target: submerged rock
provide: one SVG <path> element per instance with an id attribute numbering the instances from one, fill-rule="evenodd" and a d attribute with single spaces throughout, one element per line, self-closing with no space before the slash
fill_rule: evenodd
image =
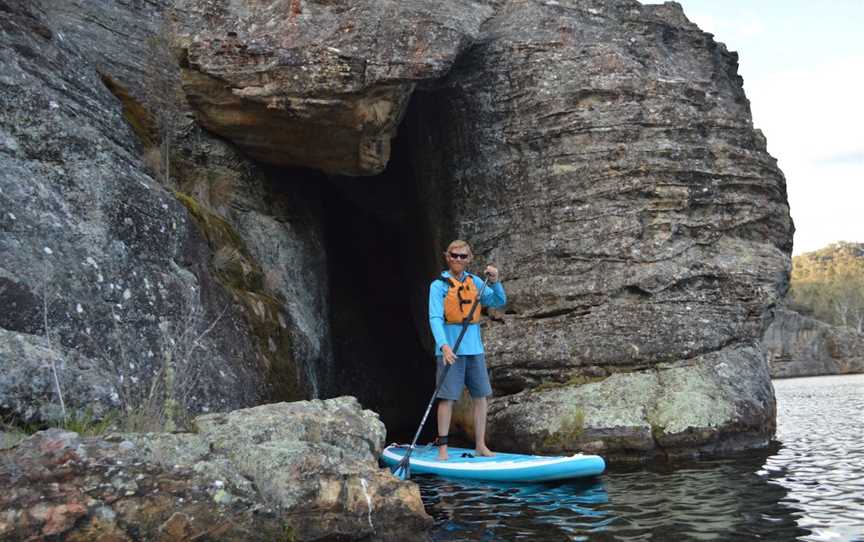
<path id="1" fill-rule="evenodd" d="M 68 540 L 195 540 L 203 538 L 210 540 L 424 540 L 432 519 L 424 512 L 417 485 L 399 480 L 376 463 L 384 444 L 385 428 L 374 413 L 362 410 L 354 398 L 343 397 L 324 401 L 272 404 L 226 414 L 202 416 L 196 420 L 197 433 L 159 433 L 114 435 L 104 438 L 83 438 L 74 433 L 53 430 L 40 432 L 9 450 L 0 451 L 0 482 L 5 490 L 0 495 L 0 541 L 55 536 Z"/>

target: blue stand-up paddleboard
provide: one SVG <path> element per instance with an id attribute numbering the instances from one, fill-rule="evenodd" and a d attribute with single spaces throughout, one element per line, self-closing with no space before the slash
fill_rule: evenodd
<path id="1" fill-rule="evenodd" d="M 415 473 L 427 473 L 444 477 L 505 482 L 541 482 L 595 476 L 599 475 L 605 470 L 605 463 L 601 456 L 577 454 L 570 456 L 545 456 L 499 453 L 492 457 L 475 456 L 474 450 L 448 447 L 448 461 L 437 460 L 438 448 L 434 446 L 421 446 L 414 449 L 409 458 L 410 470 Z M 388 467 L 397 467 L 408 451 L 410 446 L 393 444 L 384 449 L 381 459 Z"/>

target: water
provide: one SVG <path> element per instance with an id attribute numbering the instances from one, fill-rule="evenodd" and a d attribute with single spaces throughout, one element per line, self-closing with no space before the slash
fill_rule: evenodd
<path id="1" fill-rule="evenodd" d="M 487 541 L 520 540 L 541 541 L 586 540 L 596 541 L 679 540 L 864 541 L 864 375 L 779 380 L 774 382 L 778 401 L 778 441 L 770 449 L 742 457 L 710 460 L 648 468 L 614 469 L 593 482 L 512 486 L 416 476 L 427 509 L 435 520 L 434 541 L 482 540 Z"/>

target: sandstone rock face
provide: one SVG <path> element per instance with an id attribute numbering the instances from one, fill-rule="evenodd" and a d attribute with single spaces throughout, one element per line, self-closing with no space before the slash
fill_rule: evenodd
<path id="1" fill-rule="evenodd" d="M 864 336 L 855 332 L 834 326 L 806 316 L 787 308 L 778 308 L 775 312 L 775 317 L 765 334 L 763 344 L 768 353 L 769 365 L 772 377 L 778 378 L 856 373 L 864 373 Z"/>
<path id="2" fill-rule="evenodd" d="M 489 433 L 491 444 L 516 450 L 567 452 L 587 448 L 615 457 L 686 453 L 760 445 L 774 432 L 774 400 L 760 339 L 787 284 L 792 231 L 783 177 L 751 122 L 734 55 L 686 20 L 678 5 L 643 6 L 637 2 L 498 0 L 471 2 L 264 0 L 256 3 L 178 0 L 169 20 L 186 98 L 179 99 L 171 175 L 160 178 L 143 164 L 144 146 L 153 144 L 148 93 L 155 80 L 174 77 L 168 61 L 154 76 L 146 45 L 156 35 L 166 3 L 117 0 L 17 3 L 0 0 L 0 95 L 0 229 L 0 302 L 14 309 L 0 314 L 5 367 L 26 356 L 0 385 L 4 411 L 41 420 L 57 401 L 46 372 L 57 356 L 68 383 L 76 375 L 95 375 L 74 385 L 74 407 L 147 391 L 169 358 L 194 369 L 178 383 L 193 410 L 234 408 L 272 399 L 325 396 L 358 380 L 368 396 L 396 385 L 375 377 L 420 364 L 415 360 L 363 368 L 378 361 L 375 312 L 403 306 L 384 296 L 358 296 L 355 267 L 363 267 L 366 282 L 386 279 L 382 293 L 409 297 L 417 331 L 426 331 L 421 302 L 439 263 L 399 264 L 403 246 L 420 244 L 437 256 L 453 236 L 474 242 L 478 268 L 491 261 L 501 266 L 511 302 L 505 312 L 493 312 L 484 329 L 495 392 Z M 329 174 L 372 175 L 385 169 L 393 136 L 406 154 L 382 176 L 412 185 L 408 211 L 387 209 L 403 196 L 351 193 L 344 204 L 332 205 Z M 361 249 L 327 209 L 358 211 L 347 224 L 367 227 L 366 208 L 381 221 L 363 232 Z M 333 321 L 352 335 L 339 343 L 357 369 L 340 373 L 330 330 Z M 369 299 L 370 312 L 329 305 L 334 290 L 343 304 Z M 266 166 L 254 163 L 200 127 L 226 138 Z M 379 279 L 382 262 L 402 267 Z M 349 320 L 355 314 L 370 314 L 360 327 Z M 407 223 L 422 233 L 399 237 Z M 278 169 L 271 166 L 304 166 L 318 171 Z M 337 264 L 340 285 L 329 282 Z M 43 371 L 29 383 L 26 371 Z"/>
<path id="3" fill-rule="evenodd" d="M 240 153 L 236 148 L 198 127 L 180 88 L 179 70 L 173 57 L 163 58 L 154 50 L 153 41 L 165 39 L 173 2 L 133 3 L 109 1 L 77 1 L 46 4 L 52 22 L 86 52 L 102 76 L 119 88 L 112 89 L 124 105 L 124 115 L 132 126 L 147 126 L 151 119 L 136 118 L 140 107 L 152 117 L 166 102 L 154 99 L 155 89 L 174 91 L 178 103 L 167 103 L 177 114 L 169 179 L 161 178 L 190 210 L 195 223 L 208 242 L 211 254 L 206 263 L 240 308 L 250 331 L 253 355 L 263 369 L 268 383 L 266 393 L 274 400 L 288 400 L 332 394 L 333 362 L 328 315 L 328 279 L 319 193 L 308 188 L 307 172 L 265 170 Z M 146 142 L 150 134 L 138 128 L 139 139 Z M 153 147 L 144 149 L 145 156 Z"/>
<path id="4" fill-rule="evenodd" d="M 439 244 L 454 236 L 474 240 L 478 270 L 489 261 L 500 265 L 510 300 L 505 314 L 495 314 L 484 330 L 496 397 L 490 423 L 491 441 L 516 449 L 567 451 L 593 446 L 601 434 L 606 453 L 614 455 L 638 448 L 642 454 L 708 449 L 736 435 L 751 445 L 765 444 L 774 430 L 774 397 L 759 342 L 773 306 L 787 288 L 792 232 L 783 176 L 766 150 L 763 136 L 753 128 L 735 56 L 687 21 L 677 5 L 643 6 L 635 2 L 551 2 L 515 1 L 506 3 L 483 27 L 479 41 L 457 64 L 439 92 L 418 96 L 417 142 L 422 199 L 443 201 L 430 215 L 453 217 L 434 235 Z"/>
<path id="5" fill-rule="evenodd" d="M 391 143 L 415 85 L 445 75 L 462 49 L 476 35 L 479 25 L 491 12 L 491 8 L 478 2 L 444 1 L 365 0 L 352 2 L 321 0 L 269 0 L 251 5 L 226 1 L 179 0 L 176 4 L 178 12 L 177 45 L 183 49 L 183 87 L 203 126 L 231 140 L 255 159 L 277 165 L 298 165 L 346 175 L 370 175 L 382 172 L 389 160 Z"/>
<path id="6" fill-rule="evenodd" d="M 164 385 L 182 391 L 182 402 L 191 410 L 236 408 L 259 402 L 266 388 L 244 321 L 206 267 L 208 248 L 183 206 L 145 171 L 136 138 L 121 114 L 119 103 L 103 84 L 90 58 L 57 27 L 38 3 L 1 3 L 0 26 L 0 234 L 0 341 L 0 412 L 26 422 L 39 423 L 59 414 L 59 399 L 51 370 L 54 365 L 71 414 L 92 407 L 138 404 L 171 369 L 173 380 Z"/>
<path id="7" fill-rule="evenodd" d="M 3 207 L 4 244 L 10 274 L 0 279 L 0 300 L 11 308 L 0 317 L 0 361 L 5 369 L 0 380 L 0 411 L 28 424 L 57 419 L 61 413 L 49 361 L 59 363 L 61 387 L 74 414 L 89 408 L 95 415 L 143 401 L 169 357 L 183 365 L 175 376 L 175 387 L 182 390 L 182 406 L 195 412 L 236 408 L 269 399 L 295 399 L 325 395 L 332 389 L 332 358 L 327 310 L 327 277 L 318 194 L 305 189 L 274 188 L 291 177 L 288 172 L 268 172 L 252 163 L 229 145 L 196 127 L 185 103 L 178 103 L 169 180 L 144 165 L 153 145 L 153 80 L 169 80 L 176 74 L 151 50 L 168 2 L 131 3 L 108 1 L 35 2 L 8 8 L 6 61 L 32 73 L 24 93 L 46 96 L 41 85 L 52 87 L 57 95 L 44 110 L 21 98 L 15 85 L 6 88 L 3 161 L 9 214 Z M 71 272 L 58 282 L 57 271 L 48 275 L 49 331 L 60 335 L 49 342 L 44 335 L 45 259 L 72 260 L 57 267 Z M 44 233 L 25 221 L 41 221 L 50 198 L 63 210 Z M 27 134 L 29 122 L 38 127 L 44 117 L 53 118 L 57 127 Z M 3 71 L 9 81 L 24 83 L 13 69 Z M 70 59 L 48 62 L 60 47 Z M 83 144 L 59 151 L 72 136 Z M 139 209 L 141 225 L 123 209 Z M 84 140 L 114 142 L 90 148 Z M 80 108 L 89 109 L 86 117 L 76 117 Z M 123 236 L 110 221 L 121 221 Z M 63 227 L 65 221 L 79 223 L 75 228 Z M 14 212 L 32 205 L 32 213 Z M 137 245 L 131 255 L 124 243 Z M 24 152 L 22 138 L 33 148 Z M 170 283 L 156 282 L 164 274 Z"/>
<path id="8" fill-rule="evenodd" d="M 375 414 L 361 409 L 355 399 L 343 397 L 326 401 L 280 403 L 196 419 L 196 434 L 124 434 L 98 440 L 56 430 L 41 432 L 6 451 L 0 451 L 0 479 L 4 488 L 0 500 L 4 513 L 0 520 L 0 540 L 19 540 L 34 536 L 62 536 L 64 540 L 107 540 L 160 539 L 183 540 L 320 540 L 328 537 L 343 540 L 424 540 L 432 519 L 424 513 L 417 485 L 400 481 L 376 463 L 384 442 L 385 428 Z"/>

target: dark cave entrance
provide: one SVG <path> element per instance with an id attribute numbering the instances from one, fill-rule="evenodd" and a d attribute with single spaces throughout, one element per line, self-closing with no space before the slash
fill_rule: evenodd
<path id="1" fill-rule="evenodd" d="M 418 135 L 428 129 L 420 119 L 430 119 L 430 93 L 415 92 L 395 139 L 391 142 L 391 157 L 385 172 L 373 177 L 329 177 L 322 192 L 328 261 L 331 333 L 334 359 L 334 395 L 355 395 L 363 406 L 379 413 L 388 430 L 388 442 L 411 440 L 434 388 L 433 346 L 427 323 L 428 286 L 443 266 L 432 230 L 448 230 L 449 220 L 445 217 L 430 218 L 439 208 L 428 202 L 416 172 L 417 164 L 429 161 L 418 156 Z M 434 434 L 434 412 L 425 427 L 422 441 Z M 433 226 L 429 220 L 441 221 Z"/>

